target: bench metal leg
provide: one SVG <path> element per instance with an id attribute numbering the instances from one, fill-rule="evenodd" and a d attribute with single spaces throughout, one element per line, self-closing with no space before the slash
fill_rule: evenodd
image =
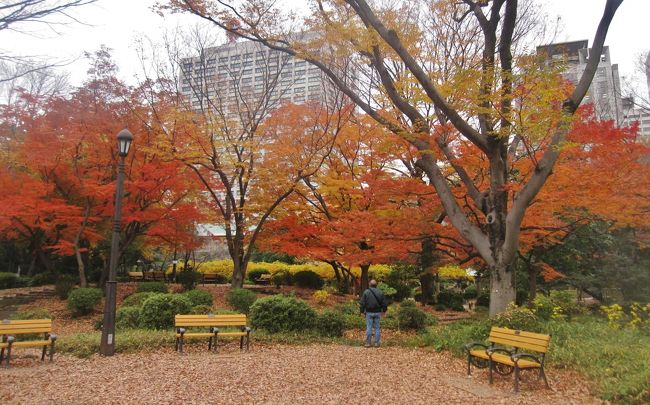
<path id="1" fill-rule="evenodd" d="M 244 349 L 243 348 L 244 336 L 241 336 L 240 339 L 240 350 Z"/>
<path id="2" fill-rule="evenodd" d="M 1 364 L 4 358 L 4 356 L 5 348 L 1 348 L 3 349 L 0 349 L 0 364 Z"/>
<path id="3" fill-rule="evenodd" d="M 49 353 L 49 361 L 52 362 L 53 362 L 53 357 L 56 351 L 56 346 L 55 341 L 56 343 L 57 337 L 54 335 L 51 336 L 52 342 L 51 340 L 51 345 Z"/>
<path id="4" fill-rule="evenodd" d="M 44 345 L 42 351 L 41 361 L 44 361 L 47 350 L 47 345 Z"/>
<path id="5" fill-rule="evenodd" d="M 208 346 L 208 351 L 212 351 L 213 340 L 213 336 L 212 335 L 209 339 Z"/>
<path id="6" fill-rule="evenodd" d="M 514 391 L 516 394 L 519 390 L 519 385 L 520 369 L 515 364 L 514 373 Z"/>
<path id="7" fill-rule="evenodd" d="M 547 380 L 544 370 L 543 366 L 541 367 L 540 368 L 540 377 L 544 380 L 546 388 L 549 389 L 550 387 Z"/>
<path id="8" fill-rule="evenodd" d="M 492 384 L 493 382 L 493 371 L 494 365 L 492 361 L 490 359 L 489 363 L 489 367 L 488 365 L 489 371 L 489 384 Z"/>
<path id="9" fill-rule="evenodd" d="M 250 343 L 250 332 L 251 331 L 247 332 L 246 339 L 246 349 L 247 353 L 249 351 Z"/>
<path id="10" fill-rule="evenodd" d="M 8 368 L 9 368 L 12 346 L 14 339 L 12 336 L 9 336 L 7 340 L 8 344 L 7 351 L 6 363 L 5 367 Z"/>
<path id="11" fill-rule="evenodd" d="M 468 376 L 471 375 L 471 356 L 468 352 L 467 359 L 467 374 Z"/>

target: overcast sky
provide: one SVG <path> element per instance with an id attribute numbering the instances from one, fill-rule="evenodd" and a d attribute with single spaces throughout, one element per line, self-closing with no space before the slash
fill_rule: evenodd
<path id="1" fill-rule="evenodd" d="M 134 76 L 139 70 L 134 42 L 135 37 L 145 35 L 157 41 L 164 29 L 178 26 L 190 26 L 198 23 L 198 18 L 187 15 L 171 15 L 163 18 L 151 11 L 151 7 L 157 0 L 100 0 L 96 3 L 79 9 L 72 14 L 87 25 L 73 24 L 58 28 L 58 35 L 36 24 L 27 27 L 33 31 L 32 35 L 13 33 L 6 30 L 0 34 L 0 47 L 14 54 L 47 56 L 51 58 L 73 60 L 80 58 L 84 51 L 92 52 L 103 44 L 113 49 L 113 56 L 120 70 L 120 77 L 130 83 L 135 83 Z M 650 0 L 624 0 L 610 28 L 606 43 L 610 48 L 612 61 L 619 64 L 621 76 L 631 76 L 635 61 L 641 53 L 650 49 Z M 561 17 L 563 29 L 558 38 L 559 42 L 572 40 L 589 39 L 590 44 L 606 0 L 538 0 L 545 4 L 544 9 L 551 18 Z M 66 68 L 72 73 L 71 82 L 77 86 L 84 80 L 87 67 L 85 60 L 79 60 Z M 292 0 L 298 5 L 303 0 Z"/>

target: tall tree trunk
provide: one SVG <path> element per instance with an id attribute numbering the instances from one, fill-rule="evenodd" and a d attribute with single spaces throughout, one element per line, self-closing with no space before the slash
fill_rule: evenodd
<path id="1" fill-rule="evenodd" d="M 421 243 L 421 253 L 420 258 L 421 272 L 419 276 L 421 287 L 421 303 L 425 305 L 431 302 L 434 296 L 434 278 L 433 274 L 434 258 L 434 243 L 432 237 L 428 236 L 423 239 Z"/>
<path id="2" fill-rule="evenodd" d="M 423 305 L 426 305 L 433 301 L 434 293 L 434 275 L 430 272 L 420 273 L 419 278 L 421 286 L 421 295 L 420 300 Z"/>
<path id="3" fill-rule="evenodd" d="M 516 296 L 515 281 L 515 266 L 513 262 L 509 266 L 501 263 L 498 263 L 490 268 L 490 296 L 489 313 L 490 317 L 494 316 L 504 311 L 510 303 L 515 301 Z"/>
<path id="4" fill-rule="evenodd" d="M 533 303 L 536 297 L 537 285 L 537 276 L 538 272 L 535 266 L 529 265 L 528 268 L 529 289 L 528 298 L 528 305 L 531 309 L 533 307 Z"/>
<path id="5" fill-rule="evenodd" d="M 87 287 L 87 280 L 86 278 L 84 261 L 83 260 L 80 249 L 81 238 L 86 227 L 90 213 L 90 203 L 87 199 L 86 202 L 84 212 L 84 216 L 80 227 L 75 236 L 73 244 L 74 248 L 75 256 L 77 263 L 80 282 L 80 286 L 83 288 Z"/>
<path id="6" fill-rule="evenodd" d="M 369 286 L 369 272 L 370 264 L 365 264 L 360 266 L 361 270 L 360 285 L 360 294 L 364 292 Z"/>

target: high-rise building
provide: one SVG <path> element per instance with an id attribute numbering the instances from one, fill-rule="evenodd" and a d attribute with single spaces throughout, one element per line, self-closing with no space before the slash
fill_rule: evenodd
<path id="1" fill-rule="evenodd" d="M 611 63 L 609 47 L 605 45 L 600 56 L 597 71 L 582 104 L 593 103 L 595 116 L 602 120 L 614 120 L 618 126 L 622 124 L 623 115 L 618 65 Z M 580 40 L 537 47 L 537 54 L 545 56 L 546 60 L 566 64 L 566 69 L 562 76 L 566 79 L 577 84 L 585 68 L 591 52 L 587 40 Z"/>
<path id="2" fill-rule="evenodd" d="M 326 95 L 327 87 L 320 70 L 304 61 L 281 52 L 271 50 L 256 42 L 245 41 L 204 49 L 201 55 L 183 60 L 181 68 L 181 91 L 194 110 L 204 108 L 218 109 L 233 118 L 239 114 L 244 103 L 249 110 L 251 103 L 263 102 L 265 112 L 269 112 L 283 102 L 302 103 L 309 101 L 322 101 Z"/>

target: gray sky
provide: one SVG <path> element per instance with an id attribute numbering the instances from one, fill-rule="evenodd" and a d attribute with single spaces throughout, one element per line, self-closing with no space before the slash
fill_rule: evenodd
<path id="1" fill-rule="evenodd" d="M 120 70 L 120 77 L 130 83 L 135 83 L 134 75 L 140 70 L 133 39 L 144 34 L 156 41 L 165 28 L 173 28 L 178 25 L 189 26 L 198 22 L 198 18 L 187 15 L 171 15 L 163 18 L 153 13 L 150 8 L 157 0 L 100 0 L 95 4 L 78 9 L 73 15 L 88 25 L 73 24 L 57 28 L 59 35 L 51 31 L 39 31 L 29 35 L 6 32 L 1 34 L 1 47 L 14 54 L 47 56 L 51 58 L 73 60 L 80 57 L 84 51 L 92 52 L 104 44 L 113 49 L 113 56 Z M 641 53 L 650 49 L 650 0 L 625 0 L 612 23 L 606 43 L 610 48 L 612 61 L 619 64 L 621 76 L 630 76 L 634 69 L 635 60 Z M 544 4 L 544 10 L 552 19 L 560 15 L 564 29 L 558 37 L 559 42 L 589 38 L 590 44 L 606 0 L 538 0 Z M 72 73 L 71 82 L 77 86 L 84 79 L 87 66 L 85 60 L 81 59 L 65 68 Z M 33 25 L 31 30 L 43 30 L 41 25 Z M 288 3 L 300 4 L 300 0 L 287 0 Z"/>

